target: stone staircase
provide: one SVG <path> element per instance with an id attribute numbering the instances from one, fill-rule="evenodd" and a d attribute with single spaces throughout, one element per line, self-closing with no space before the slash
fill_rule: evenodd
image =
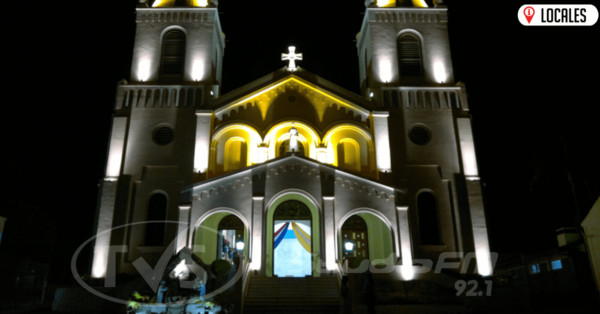
<path id="1" fill-rule="evenodd" d="M 251 277 L 249 284 L 248 293 L 245 299 L 243 309 L 243 314 L 266 313 L 308 313 L 312 314 L 339 313 L 341 301 L 340 291 L 336 277 L 331 275 L 325 275 L 321 277 L 289 278 L 284 278 L 257 276 Z"/>

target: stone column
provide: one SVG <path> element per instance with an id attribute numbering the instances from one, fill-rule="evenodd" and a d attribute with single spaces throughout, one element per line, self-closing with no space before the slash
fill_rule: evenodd
<path id="1" fill-rule="evenodd" d="M 397 206 L 398 216 L 398 227 L 400 239 L 402 260 L 402 264 L 400 267 L 400 271 L 405 280 L 411 280 L 413 275 L 412 258 L 412 247 L 410 230 L 408 216 L 408 206 Z"/>
<path id="2" fill-rule="evenodd" d="M 179 221 L 177 239 L 176 253 L 186 246 L 188 237 L 192 235 L 190 221 L 189 221 L 191 205 L 179 205 Z"/>
<path id="3" fill-rule="evenodd" d="M 468 196 L 469 207 L 471 219 L 477 264 L 477 272 L 484 276 L 490 275 L 492 271 L 492 267 L 487 227 L 482 197 L 480 178 L 479 178 L 473 138 L 470 118 L 458 118 L 457 123 L 460 142 L 460 148 L 463 165 L 463 169 Z"/>
<path id="4" fill-rule="evenodd" d="M 388 123 L 387 118 L 388 120 L 389 113 L 386 111 L 372 111 L 373 121 L 374 138 L 375 144 L 376 154 L 377 168 L 379 172 L 387 173 L 391 173 L 392 169 L 391 168 L 390 145 Z"/>
<path id="5" fill-rule="evenodd" d="M 325 262 L 327 270 L 332 270 L 337 269 L 336 263 L 339 258 L 338 256 L 338 250 L 336 250 L 336 230 L 335 221 L 334 202 L 335 196 L 323 196 L 324 225 L 325 241 Z"/>
<path id="6" fill-rule="evenodd" d="M 110 179 L 105 179 L 102 184 L 102 189 L 100 202 L 100 206 L 96 223 L 96 236 L 94 250 L 94 255 L 92 265 L 92 277 L 97 278 L 102 278 L 106 275 L 106 271 L 108 260 L 112 225 L 114 213 L 114 209 L 117 186 L 117 181 Z"/>
<path id="7" fill-rule="evenodd" d="M 205 173 L 207 172 L 209 165 L 209 159 L 211 138 L 212 110 L 196 110 L 197 123 L 196 126 L 196 139 L 195 143 L 194 166 L 194 172 Z"/>
<path id="8" fill-rule="evenodd" d="M 253 201 L 251 229 L 252 234 L 248 236 L 252 237 L 251 238 L 249 252 L 250 269 L 259 271 L 263 276 L 265 270 L 262 266 L 263 257 L 262 254 L 263 226 L 264 196 L 254 196 Z"/>

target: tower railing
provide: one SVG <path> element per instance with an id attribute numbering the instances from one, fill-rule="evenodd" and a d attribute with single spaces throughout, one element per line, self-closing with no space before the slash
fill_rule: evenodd
<path id="1" fill-rule="evenodd" d="M 383 101 L 383 108 L 426 109 L 450 109 L 457 108 L 468 109 L 467 103 L 462 94 L 463 90 L 460 85 L 455 87 L 383 87 L 380 91 L 380 96 Z"/>
<path id="2" fill-rule="evenodd" d="M 121 85 L 117 87 L 116 109 L 131 108 L 137 108 L 190 107 L 201 108 L 203 101 L 204 87 L 196 85 Z"/>

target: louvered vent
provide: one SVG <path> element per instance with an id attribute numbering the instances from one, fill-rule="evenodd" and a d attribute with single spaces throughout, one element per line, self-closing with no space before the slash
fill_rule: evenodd
<path id="1" fill-rule="evenodd" d="M 418 38 L 414 35 L 410 34 L 406 34 L 399 37 L 398 42 L 398 56 L 400 72 L 400 77 L 423 77 L 423 71 L 420 42 Z"/>
<path id="2" fill-rule="evenodd" d="M 429 131 L 425 128 L 420 126 L 415 126 L 410 130 L 409 135 L 409 139 L 414 143 L 418 145 L 424 145 L 428 143 L 430 139 L 430 135 Z"/>
<path id="3" fill-rule="evenodd" d="M 168 32 L 164 37 L 161 64 L 161 76 L 174 77 L 179 77 L 183 76 L 185 61 L 186 38 L 184 33 L 178 30 L 174 30 Z"/>
<path id="4" fill-rule="evenodd" d="M 174 138 L 174 130 L 169 127 L 163 126 L 155 130 L 153 138 L 155 143 L 159 145 L 166 145 L 172 142 Z"/>

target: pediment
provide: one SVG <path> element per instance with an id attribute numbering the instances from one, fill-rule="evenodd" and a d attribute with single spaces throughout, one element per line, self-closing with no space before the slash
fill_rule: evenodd
<path id="1" fill-rule="evenodd" d="M 182 202 L 188 202 L 192 198 L 197 199 L 201 199 L 217 195 L 225 195 L 225 193 L 230 192 L 244 188 L 249 188 L 253 184 L 252 179 L 255 175 L 256 170 L 263 168 L 261 171 L 265 172 L 267 180 L 278 177 L 287 172 L 298 171 L 294 175 L 302 174 L 306 176 L 314 176 L 319 177 L 320 173 L 324 171 L 324 168 L 328 168 L 327 173 L 336 175 L 331 178 L 336 184 L 349 189 L 354 189 L 358 192 L 363 191 L 368 195 L 388 199 L 394 196 L 394 187 L 380 183 L 370 178 L 364 177 L 338 168 L 328 164 L 323 164 L 306 157 L 294 156 L 288 156 L 270 160 L 264 163 L 248 167 L 200 182 L 182 189 Z"/>
<path id="2" fill-rule="evenodd" d="M 217 119 L 214 127 L 225 124 L 243 121 L 256 127 L 258 132 L 264 132 L 271 126 L 279 122 L 289 120 L 296 120 L 309 123 L 321 131 L 334 124 L 344 121 L 349 121 L 369 127 L 370 104 L 367 100 L 317 76 L 305 70 L 289 72 L 283 70 L 269 75 L 220 97 L 215 105 L 214 113 Z"/>

